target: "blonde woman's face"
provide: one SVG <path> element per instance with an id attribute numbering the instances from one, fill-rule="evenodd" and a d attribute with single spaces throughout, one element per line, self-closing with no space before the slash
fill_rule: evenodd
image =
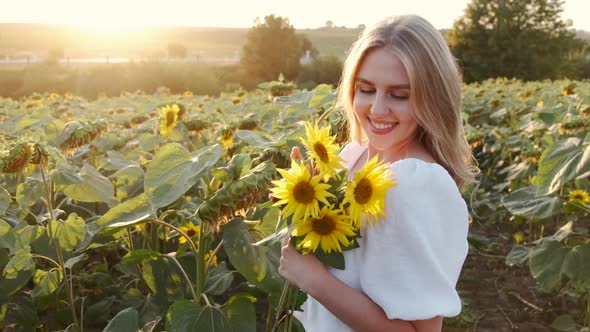
<path id="1" fill-rule="evenodd" d="M 401 154 L 413 142 L 418 126 L 417 122 L 413 116 L 410 101 L 411 90 L 408 76 L 405 68 L 397 56 L 386 50 L 381 48 L 370 51 L 361 62 L 356 78 L 353 103 L 355 114 L 363 131 L 368 139 L 369 146 L 375 150 L 395 154 Z"/>

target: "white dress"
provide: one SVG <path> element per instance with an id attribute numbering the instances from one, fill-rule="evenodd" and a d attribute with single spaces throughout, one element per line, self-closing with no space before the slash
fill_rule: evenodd
<path id="1" fill-rule="evenodd" d="M 378 223 L 363 224 L 359 241 L 360 248 L 344 252 L 346 269 L 342 270 L 330 268 L 332 274 L 350 286 L 368 296 L 383 309 L 389 319 L 414 320 L 427 319 L 437 316 L 455 316 L 461 312 L 461 302 L 455 288 L 462 266 L 468 251 L 467 235 L 468 229 L 468 214 L 467 207 L 454 181 L 442 166 L 417 159 L 410 158 L 400 160 L 390 165 L 396 185 L 389 189 L 386 196 L 385 211 L 386 217 Z M 301 308 L 305 311 L 294 314 L 309 332 L 335 332 L 354 331 L 310 296 Z M 349 170 L 367 148 L 351 141 L 340 154 Z"/>

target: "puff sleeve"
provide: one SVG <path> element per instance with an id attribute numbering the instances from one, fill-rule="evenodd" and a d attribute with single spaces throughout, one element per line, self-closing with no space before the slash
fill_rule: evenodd
<path id="1" fill-rule="evenodd" d="M 467 236 L 468 228 L 468 217 L 467 206 L 454 182 L 445 169 L 438 165 L 415 159 L 405 159 L 394 163 L 391 167 L 397 186 L 390 188 L 386 196 L 385 212 L 387 217 L 375 224 L 366 225 L 365 248 L 361 261 L 360 276 L 361 290 L 382 308 L 390 319 L 414 320 L 427 319 L 437 316 L 455 316 L 461 312 L 461 303 L 455 287 L 468 250 Z"/>

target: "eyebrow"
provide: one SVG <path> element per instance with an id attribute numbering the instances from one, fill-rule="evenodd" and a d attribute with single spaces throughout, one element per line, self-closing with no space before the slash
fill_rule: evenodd
<path id="1" fill-rule="evenodd" d="M 410 89 L 410 85 L 408 84 L 396 84 L 388 86 L 388 88 L 399 89 Z M 370 81 L 366 79 L 358 77 L 355 81 L 355 82 L 359 82 L 361 83 L 373 85 L 374 84 Z"/>

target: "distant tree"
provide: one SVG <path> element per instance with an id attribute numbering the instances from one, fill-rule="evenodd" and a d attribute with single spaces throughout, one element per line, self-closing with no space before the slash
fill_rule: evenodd
<path id="1" fill-rule="evenodd" d="M 334 27 L 334 25 L 333 21 L 329 20 L 328 19 L 325 23 L 325 28 L 328 28 L 329 29 Z"/>
<path id="2" fill-rule="evenodd" d="M 64 48 L 60 46 L 61 47 L 57 47 L 51 48 L 48 52 L 46 60 L 45 58 L 45 63 L 50 64 L 57 64 L 64 57 L 65 51 L 64 53 Z"/>
<path id="3" fill-rule="evenodd" d="M 299 76 L 298 81 L 302 83 L 306 83 L 308 82 L 314 85 L 325 83 L 328 84 L 337 85 L 340 79 L 343 63 L 339 58 L 333 55 L 326 56 L 321 56 L 317 59 L 309 64 L 304 65 Z"/>
<path id="4" fill-rule="evenodd" d="M 278 16 L 271 15 L 265 17 L 262 23 L 258 18 L 255 22 L 255 26 L 248 31 L 241 55 L 240 62 L 246 78 L 251 83 L 246 85 L 252 85 L 252 82 L 259 82 L 276 80 L 281 72 L 287 80 L 293 80 L 297 78 L 300 68 L 300 58 L 304 53 L 303 47 L 304 41 L 295 31 L 294 27 L 290 24 L 288 19 Z"/>
<path id="5" fill-rule="evenodd" d="M 312 59 L 316 59 L 319 55 L 319 51 L 315 48 L 310 40 L 304 35 L 298 35 L 301 40 L 302 46 L 302 50 L 304 54 L 308 51 L 310 52 L 310 55 Z"/>
<path id="6" fill-rule="evenodd" d="M 172 58 L 185 58 L 187 55 L 187 49 L 183 44 L 176 42 L 174 43 L 169 43 L 167 47 L 168 51 L 168 56 Z"/>
<path id="7" fill-rule="evenodd" d="M 359 24 L 356 29 L 361 31 L 365 30 L 366 26 L 365 24 Z"/>
<path id="8" fill-rule="evenodd" d="M 468 5 L 463 16 L 457 20 L 448 35 L 448 41 L 452 51 L 462 64 L 465 81 L 477 81 L 497 76 L 514 77 L 526 80 L 535 80 L 559 77 L 564 70 L 566 57 L 576 48 L 579 41 L 575 37 L 574 32 L 568 29 L 568 25 L 560 17 L 563 1 L 559 0 L 472 0 Z"/>

